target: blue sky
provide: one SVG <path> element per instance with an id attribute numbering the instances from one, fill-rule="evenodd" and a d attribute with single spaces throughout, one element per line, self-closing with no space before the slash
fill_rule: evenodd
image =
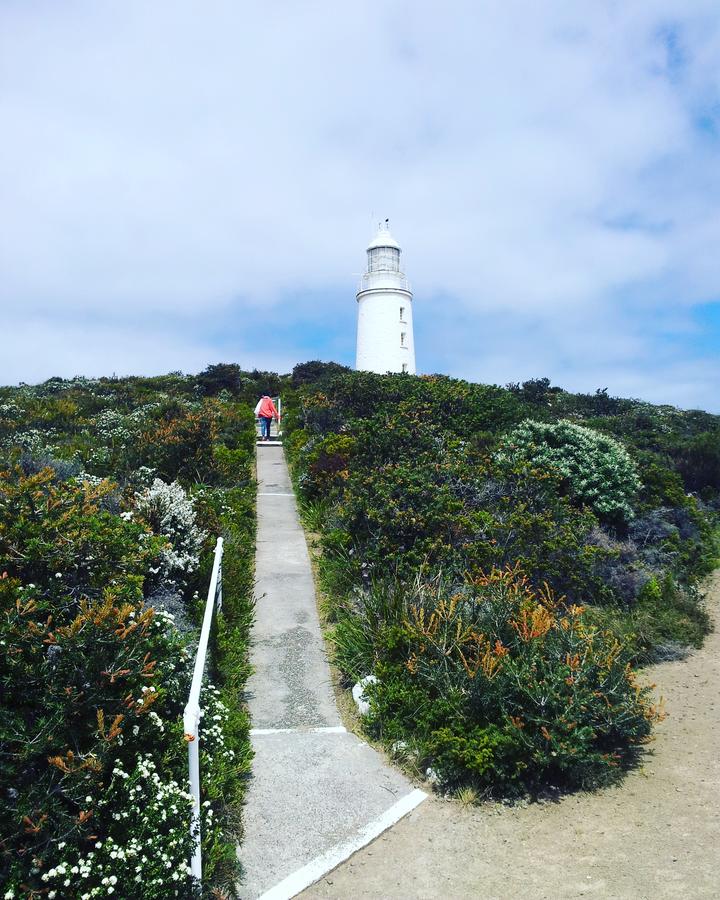
<path id="1" fill-rule="evenodd" d="M 0 360 L 0 382 L 35 381 L 55 375 L 197 371 L 218 360 L 285 371 L 310 357 L 354 362 L 356 284 L 374 222 L 389 215 L 414 291 L 418 369 L 502 384 L 545 375 L 570 390 L 595 390 L 720 411 L 720 9 L 715 0 L 488 2 L 390 2 L 379 4 L 157 0 L 0 0 L 0 108 L 5 134 L 0 150 L 0 300 L 5 338 Z"/>

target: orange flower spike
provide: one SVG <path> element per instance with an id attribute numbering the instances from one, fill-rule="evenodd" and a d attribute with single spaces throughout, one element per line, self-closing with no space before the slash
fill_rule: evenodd
<path id="1" fill-rule="evenodd" d="M 501 641 L 498 638 L 495 643 L 494 652 L 496 657 L 501 658 L 509 654 L 509 649 L 503 645 Z"/>
<path id="2" fill-rule="evenodd" d="M 481 659 L 481 662 L 483 673 L 488 680 L 491 680 L 497 667 L 497 660 L 486 650 Z"/>
<path id="3" fill-rule="evenodd" d="M 152 660 L 145 663 L 141 671 L 141 676 L 146 678 L 154 676 L 154 670 L 157 663 L 156 660 Z"/>
<path id="4" fill-rule="evenodd" d="M 554 623 L 554 618 L 550 612 L 542 606 L 538 606 L 534 611 L 532 617 L 532 637 L 539 637 L 544 636 L 550 630 Z"/>
<path id="5" fill-rule="evenodd" d="M 485 646 L 481 661 L 483 672 L 490 681 L 498 672 L 500 668 L 500 661 L 502 657 L 495 654 L 494 649 L 488 641 Z"/>
<path id="6" fill-rule="evenodd" d="M 48 757 L 48 763 L 64 772 L 69 772 L 70 770 L 66 764 L 64 759 L 58 755 L 53 757 Z"/>
<path id="7" fill-rule="evenodd" d="M 570 655 L 568 652 L 566 655 L 566 665 L 573 671 L 577 670 L 580 666 L 580 658 L 578 654 Z"/>
<path id="8" fill-rule="evenodd" d="M 615 640 L 612 645 L 605 660 L 605 667 L 610 668 L 613 664 L 619 655 L 622 649 L 622 645 L 619 641 Z"/>
<path id="9" fill-rule="evenodd" d="M 25 825 L 25 833 L 30 834 L 36 834 L 40 832 L 44 823 L 48 817 L 46 813 L 40 816 L 37 824 L 32 821 L 29 816 L 24 816 L 22 821 Z"/>

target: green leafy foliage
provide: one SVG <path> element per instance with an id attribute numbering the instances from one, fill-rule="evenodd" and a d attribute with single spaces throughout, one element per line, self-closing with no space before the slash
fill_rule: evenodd
<path id="1" fill-rule="evenodd" d="M 248 675 L 247 640 L 252 613 L 254 421 L 251 408 L 224 393 L 203 400 L 203 382 L 177 373 L 155 379 L 51 380 L 40 386 L 0 389 L 0 731 L 0 881 L 17 896 L 154 898 L 197 894 L 189 876 L 189 807 L 186 752 L 181 716 L 187 696 L 201 594 L 207 589 L 215 534 L 225 535 L 223 614 L 219 615 L 210 672 L 214 683 L 203 692 L 204 724 L 201 742 L 203 867 L 207 888 L 234 897 L 240 873 L 235 850 L 241 830 L 240 810 L 252 754 L 242 692 Z M 238 393 L 251 392 L 252 376 L 241 372 Z"/>
<path id="2" fill-rule="evenodd" d="M 292 373 L 291 382 L 292 388 L 297 388 L 306 383 L 316 384 L 332 376 L 350 372 L 349 367 L 332 362 L 327 363 L 315 360 L 299 364 L 294 367 Z"/>
<path id="3" fill-rule="evenodd" d="M 508 434 L 502 443 L 498 458 L 516 463 L 525 462 L 533 467 L 559 473 L 562 480 L 560 485 L 576 503 L 588 506 L 603 520 L 613 522 L 628 522 L 634 517 L 633 502 L 640 488 L 636 467 L 625 449 L 615 440 L 594 430 L 563 420 L 555 424 L 526 420 Z"/>
<path id="4" fill-rule="evenodd" d="M 486 793 L 510 794 L 550 783 L 567 787 L 592 787 L 613 780 L 624 766 L 633 761 L 659 713 L 650 701 L 649 690 L 638 688 L 624 648 L 612 632 L 590 624 L 582 607 L 560 603 L 549 590 L 535 591 L 517 569 L 507 569 L 479 578 L 452 593 L 445 581 L 417 582 L 411 591 L 393 593 L 397 605 L 391 615 L 391 624 L 365 630 L 379 680 L 365 690 L 372 704 L 367 724 L 371 732 L 388 743 L 411 741 L 421 768 L 430 767 L 447 786 L 470 783 Z M 339 662 L 345 661 L 347 622 L 365 618 L 366 612 L 342 612 L 336 631 Z"/>
<path id="5" fill-rule="evenodd" d="M 366 690 L 372 704 L 366 727 L 423 772 L 428 768 L 447 785 L 471 784 L 484 792 L 510 794 L 552 783 L 573 787 L 606 783 L 634 761 L 656 716 L 648 694 L 637 687 L 629 662 L 676 657 L 701 640 L 708 627 L 696 581 L 717 561 L 717 520 L 711 468 L 703 469 L 701 497 L 687 495 L 689 473 L 681 468 L 686 451 L 718 428 L 719 418 L 609 397 L 605 389 L 590 395 L 571 395 L 540 378 L 506 390 L 443 378 L 320 373 L 317 383 L 304 378 L 288 411 L 286 444 L 305 521 L 321 534 L 320 583 L 326 597 L 337 663 L 349 685 L 371 673 L 378 680 Z"/>

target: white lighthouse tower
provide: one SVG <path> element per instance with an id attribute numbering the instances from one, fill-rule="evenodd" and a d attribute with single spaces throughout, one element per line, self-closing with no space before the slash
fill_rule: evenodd
<path id="1" fill-rule="evenodd" d="M 368 261 L 367 272 L 362 277 L 357 295 L 358 311 L 356 369 L 383 374 L 390 372 L 416 374 L 413 331 L 412 296 L 407 279 L 400 269 L 400 247 L 390 233 L 387 219 L 379 227 L 378 232 L 367 248 Z"/>

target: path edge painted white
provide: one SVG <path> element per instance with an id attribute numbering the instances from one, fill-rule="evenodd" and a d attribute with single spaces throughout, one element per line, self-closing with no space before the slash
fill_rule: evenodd
<path id="1" fill-rule="evenodd" d="M 420 789 L 415 789 L 392 806 L 377 818 L 358 830 L 354 836 L 330 849 L 284 879 L 278 884 L 261 895 L 257 900 L 289 900 L 323 877 L 359 850 L 371 842 L 422 803 L 429 796 Z"/>

